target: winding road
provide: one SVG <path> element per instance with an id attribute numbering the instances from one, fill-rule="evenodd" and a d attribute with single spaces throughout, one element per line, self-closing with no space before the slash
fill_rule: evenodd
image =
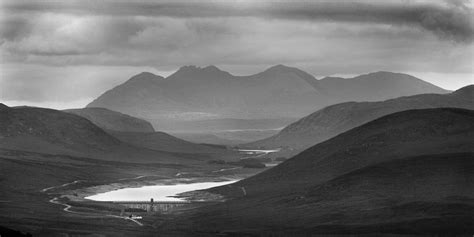
<path id="1" fill-rule="evenodd" d="M 63 211 L 74 214 L 83 216 L 84 217 L 89 217 L 93 218 L 104 217 L 117 218 L 126 220 L 131 221 L 138 225 L 139 226 L 143 226 L 143 223 L 129 217 L 125 216 L 111 215 L 112 214 L 103 215 L 84 212 L 79 212 L 70 210 L 73 206 L 70 205 L 65 203 L 60 202 L 57 197 L 56 197 L 48 201 L 51 203 L 64 206 Z M 55 186 L 47 188 L 41 190 L 41 192 L 45 192 L 55 188 L 61 187 L 65 187 L 72 184 L 79 182 L 81 182 L 81 180 L 77 180 L 77 181 L 72 182 L 57 186 Z"/>
<path id="2" fill-rule="evenodd" d="M 54 186 L 42 189 L 41 192 L 46 192 L 53 189 L 65 187 L 70 185 L 75 184 L 86 181 L 84 180 L 77 180 L 69 183 L 61 184 L 63 185 Z"/>

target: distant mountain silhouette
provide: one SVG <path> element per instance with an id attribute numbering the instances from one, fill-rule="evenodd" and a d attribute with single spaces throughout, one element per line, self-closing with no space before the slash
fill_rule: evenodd
<path id="1" fill-rule="evenodd" d="M 64 110 L 64 112 L 75 114 L 85 118 L 89 120 L 98 126 L 104 129 L 108 130 L 126 132 L 153 132 L 155 131 L 152 125 L 148 121 L 141 119 L 136 118 L 125 114 L 113 111 L 103 108 L 85 108 L 81 109 L 72 109 Z"/>
<path id="2" fill-rule="evenodd" d="M 422 80 L 407 74 L 380 71 L 378 72 L 370 73 L 346 79 L 334 77 L 327 77 L 318 81 L 319 86 L 326 91 L 331 98 L 333 103 L 335 102 L 360 101 L 376 101 L 383 100 L 405 96 L 428 93 L 446 93 L 449 92 Z"/>
<path id="3" fill-rule="evenodd" d="M 467 86 L 449 94 L 424 94 L 393 99 L 380 102 L 350 102 L 338 104 L 326 107 L 311 114 L 289 125 L 277 134 L 271 137 L 244 145 L 244 147 L 256 147 L 273 148 L 282 147 L 284 148 L 279 155 L 291 156 L 311 146 L 335 136 L 352 128 L 359 126 L 376 118 L 396 112 L 413 109 L 452 107 L 457 108 L 474 109 L 474 85 Z"/>
<path id="4" fill-rule="evenodd" d="M 446 93 L 447 91 L 416 78 L 403 74 L 399 74 L 382 72 L 374 73 L 347 80 L 318 80 L 311 75 L 299 69 L 282 65 L 276 65 L 262 72 L 248 76 L 235 76 L 214 66 L 203 67 L 185 66 L 166 78 L 149 73 L 140 73 L 124 83 L 106 92 L 89 104 L 87 107 L 102 107 L 145 119 L 152 122 L 156 129 L 164 131 L 175 130 L 180 127 L 176 123 L 189 121 L 230 118 L 247 119 L 265 119 L 298 118 L 325 106 L 347 100 L 380 100 L 421 93 Z M 351 92 L 340 92 L 344 90 Z"/>
<path id="5" fill-rule="evenodd" d="M 209 156 L 201 155 L 197 154 L 192 157 L 181 152 L 177 153 L 147 149 L 137 146 L 130 145 L 111 135 L 88 120 L 77 115 L 60 111 L 50 109 L 27 107 L 16 107 L 10 108 L 3 105 L 0 111 L 0 148 L 13 150 L 28 151 L 50 154 L 62 154 L 83 157 L 126 162 L 179 163 L 183 163 L 196 162 L 203 159 L 208 159 Z"/>
<path id="6" fill-rule="evenodd" d="M 474 150 L 474 110 L 443 108 L 404 111 L 385 116 L 348 131 L 308 149 L 296 156 L 271 169 L 233 184 L 214 188 L 209 191 L 225 195 L 231 199 L 224 204 L 203 208 L 183 218 L 193 224 L 197 230 L 210 231 L 217 229 L 224 230 L 243 230 L 247 233 L 266 231 L 278 232 L 323 233 L 386 233 L 436 233 L 450 230 L 461 233 L 472 231 L 472 217 L 474 195 L 472 183 L 474 176 L 473 168 Z"/>

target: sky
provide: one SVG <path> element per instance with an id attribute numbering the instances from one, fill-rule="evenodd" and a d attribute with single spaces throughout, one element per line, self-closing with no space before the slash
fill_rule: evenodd
<path id="1" fill-rule="evenodd" d="M 454 90 L 469 84 L 474 84 L 473 60 L 474 54 L 474 25 L 473 2 L 468 0 L 396 0 L 376 1 L 362 0 L 306 1 L 258 0 L 170 1 L 81 0 L 75 1 L 53 1 L 0 0 L 0 101 L 11 106 L 23 104 L 61 109 L 82 107 L 107 90 L 125 81 L 137 73 L 148 71 L 165 77 L 184 65 L 214 65 L 235 75 L 246 75 L 262 71 L 271 66 L 281 64 L 300 68 L 319 78 L 326 76 L 351 76 L 380 70 L 411 74 L 446 89 Z"/>

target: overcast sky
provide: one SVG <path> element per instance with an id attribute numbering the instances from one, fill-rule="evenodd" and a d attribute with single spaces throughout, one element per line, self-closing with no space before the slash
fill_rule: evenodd
<path id="1" fill-rule="evenodd" d="M 208 1 L 96 1 L 90 0 L 70 1 L 38 1 L 0 0 L 0 101 L 10 105 L 26 104 L 59 108 L 82 107 L 106 90 L 123 82 L 133 75 L 146 70 L 165 77 L 183 65 L 215 65 L 236 75 L 253 74 L 277 63 L 300 68 L 319 78 L 329 75 L 353 75 L 382 70 L 408 73 L 447 89 L 457 89 L 465 85 L 474 83 L 472 66 L 474 50 L 473 2 L 460 0 L 446 1 L 395 0 L 379 1 Z"/>

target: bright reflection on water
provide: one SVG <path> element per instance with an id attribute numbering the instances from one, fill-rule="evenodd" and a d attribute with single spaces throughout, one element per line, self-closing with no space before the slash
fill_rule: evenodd
<path id="1" fill-rule="evenodd" d="M 197 190 L 210 188 L 212 187 L 230 184 L 235 182 L 239 180 L 232 180 L 234 181 L 214 182 L 205 182 L 184 184 L 164 185 L 145 186 L 137 188 L 126 188 L 108 192 L 86 197 L 88 199 L 98 201 L 149 201 L 152 197 L 156 201 L 180 201 L 181 199 L 173 197 L 169 197 L 180 193 Z"/>

